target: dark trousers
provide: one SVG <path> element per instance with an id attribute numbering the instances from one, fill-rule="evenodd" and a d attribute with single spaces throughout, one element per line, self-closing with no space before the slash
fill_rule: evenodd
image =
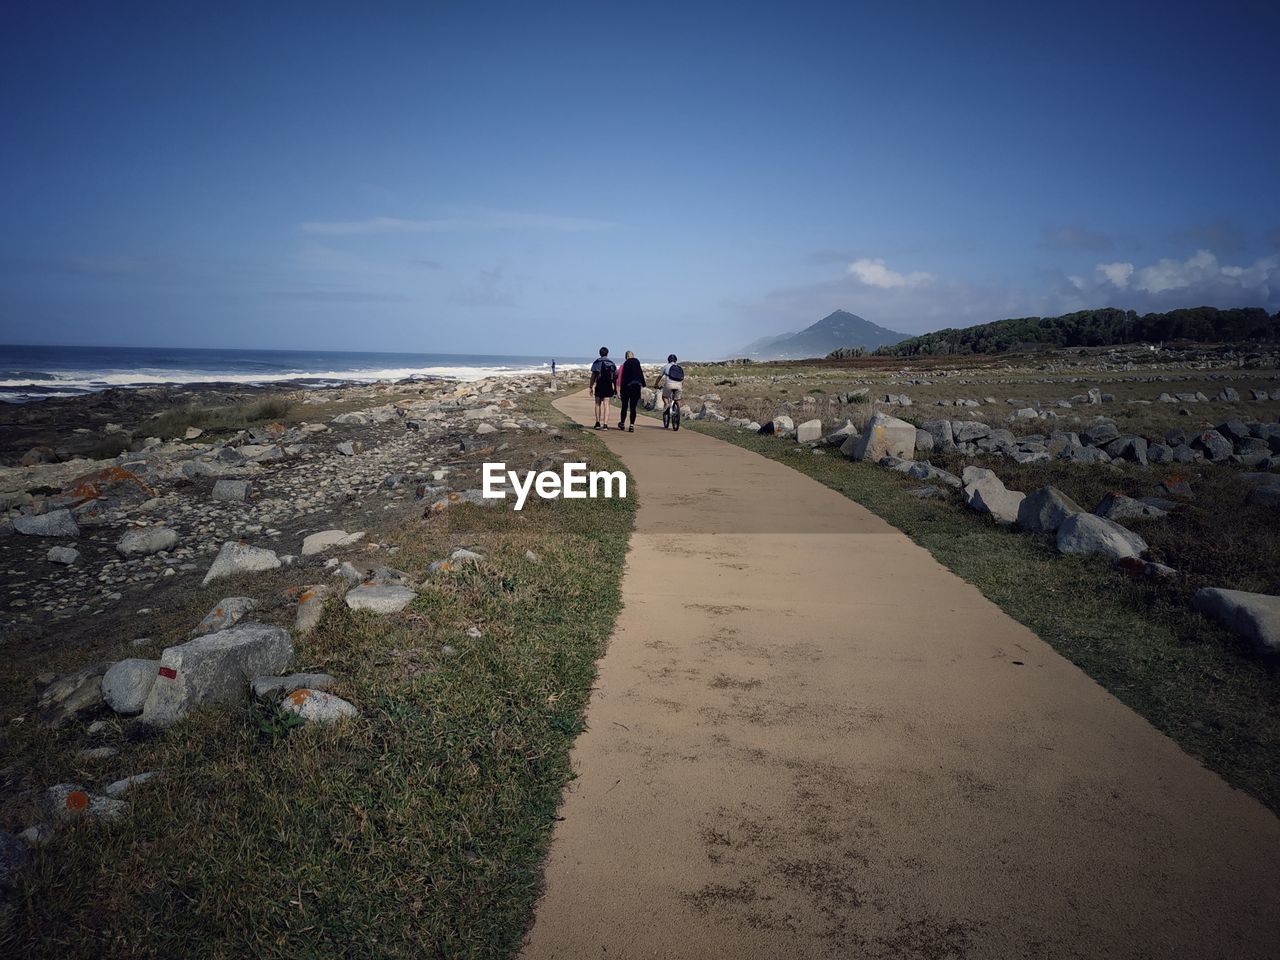
<path id="1" fill-rule="evenodd" d="M 625 422 L 629 411 L 630 423 L 634 425 L 642 388 L 642 384 L 628 384 L 623 386 L 620 401 L 620 425 Z"/>

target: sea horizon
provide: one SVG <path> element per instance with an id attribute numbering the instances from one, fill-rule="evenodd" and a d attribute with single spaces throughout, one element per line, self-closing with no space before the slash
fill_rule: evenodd
<path id="1" fill-rule="evenodd" d="M 515 355 L 377 351 L 302 350 L 242 348 L 118 347 L 32 345 L 0 345 L 0 402 L 22 403 L 55 397 L 70 397 L 116 388 L 226 384 L 248 386 L 291 383 L 316 387 L 422 377 L 473 381 L 492 376 L 549 369 L 553 359 L 565 369 L 588 363 L 588 358 Z"/>

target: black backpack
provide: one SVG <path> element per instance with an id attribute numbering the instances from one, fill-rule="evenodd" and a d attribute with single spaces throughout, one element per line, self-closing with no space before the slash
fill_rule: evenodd
<path id="1" fill-rule="evenodd" d="M 605 382 L 612 385 L 615 381 L 617 376 L 617 369 L 615 364 L 607 358 L 602 358 L 597 376 L 597 382 Z"/>
<path id="2" fill-rule="evenodd" d="M 677 363 L 673 363 L 668 367 L 667 378 L 669 382 L 682 382 L 684 378 L 684 373 L 682 367 Z"/>

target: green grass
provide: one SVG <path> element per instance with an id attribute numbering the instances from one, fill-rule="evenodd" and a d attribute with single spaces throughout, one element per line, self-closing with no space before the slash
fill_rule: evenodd
<path id="1" fill-rule="evenodd" d="M 847 461 L 834 451 L 818 457 L 790 442 L 756 435 L 721 424 L 692 422 L 689 426 L 786 464 L 869 508 L 925 548 L 941 563 L 966 580 L 1210 768 L 1280 813 L 1280 681 L 1275 666 L 1255 659 L 1240 640 L 1189 608 L 1185 593 L 1132 580 L 1100 560 L 1059 555 L 1049 537 L 1021 534 L 965 509 L 958 501 L 921 501 L 903 492 L 921 483 L 873 466 Z M 1236 541 L 1237 552 L 1249 553 L 1244 541 Z"/>
<path id="2" fill-rule="evenodd" d="M 270 422 L 288 419 L 296 406 L 289 396 L 275 395 L 247 402 L 214 406 L 190 405 L 166 411 L 141 425 L 140 431 L 163 438 L 181 437 L 186 429 L 193 426 L 214 433 L 235 431 Z"/>
<path id="3" fill-rule="evenodd" d="M 32 957 L 507 957 L 517 948 L 539 891 L 541 863 L 564 785 L 571 777 L 567 751 L 580 730 L 595 671 L 620 604 L 619 582 L 635 511 L 630 500 L 530 501 L 522 512 L 466 506 L 407 525 L 391 540 L 402 547 L 393 564 L 416 575 L 454 546 L 466 545 L 487 555 L 482 565 L 435 576 L 405 616 L 380 619 L 354 613 L 332 600 L 318 632 L 297 643 L 297 669 L 323 669 L 341 679 L 336 692 L 360 706 L 361 718 L 332 728 L 291 727 L 267 708 L 207 711 L 151 739 L 126 745 L 130 770 L 163 769 L 165 779 L 135 790 L 128 817 L 112 826 L 86 824 L 60 830 L 24 879 L 0 933 L 0 955 Z M 6 737 L 4 750 L 52 749 L 73 734 L 33 730 L 29 737 Z M 573 438 L 595 467 L 621 468 L 596 437 Z"/>

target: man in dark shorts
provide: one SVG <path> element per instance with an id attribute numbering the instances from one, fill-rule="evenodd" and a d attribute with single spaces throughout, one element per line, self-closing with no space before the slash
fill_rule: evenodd
<path id="1" fill-rule="evenodd" d="M 610 398 L 615 395 L 617 372 L 616 365 L 608 357 L 608 347 L 600 347 L 598 359 L 594 361 L 591 367 L 590 387 L 595 403 L 595 429 L 609 429 L 608 422 L 610 415 Z"/>

